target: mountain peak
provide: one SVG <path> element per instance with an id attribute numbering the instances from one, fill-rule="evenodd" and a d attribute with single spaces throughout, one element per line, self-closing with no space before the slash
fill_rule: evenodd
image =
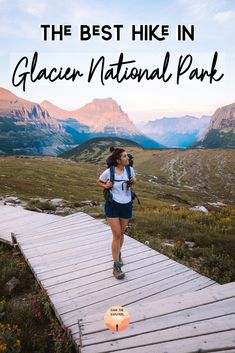
<path id="1" fill-rule="evenodd" d="M 18 97 L 10 91 L 2 87 L 0 87 L 0 100 L 6 100 L 15 99 L 19 99 L 19 97 Z"/>
<path id="2" fill-rule="evenodd" d="M 49 113 L 41 107 L 38 103 L 26 100 L 17 96 L 10 91 L 0 86 L 0 116 L 12 118 L 17 119 L 24 123 L 27 121 L 30 121 L 30 123 L 36 125 L 55 129 L 59 129 L 60 127 L 57 121 L 49 115 Z"/>
<path id="3" fill-rule="evenodd" d="M 105 102 L 110 103 L 110 102 L 114 103 L 118 105 L 116 101 L 111 97 L 106 97 L 108 98 L 94 98 L 92 102 L 99 103 Z"/>

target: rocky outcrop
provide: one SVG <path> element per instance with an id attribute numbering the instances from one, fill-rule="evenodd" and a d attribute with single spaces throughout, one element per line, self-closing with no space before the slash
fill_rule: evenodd
<path id="1" fill-rule="evenodd" d="M 231 104 L 217 109 L 213 115 L 209 125 L 207 129 L 200 135 L 198 139 L 192 147 L 235 147 L 235 103 Z"/>
<path id="2" fill-rule="evenodd" d="M 108 98 L 100 99 L 96 98 L 91 102 L 78 109 L 71 111 L 67 111 L 60 108 L 47 101 L 43 101 L 41 104 L 44 108 L 48 110 L 53 117 L 61 119 L 69 118 L 73 118 L 77 119 L 80 123 L 86 125 L 90 127 L 90 132 L 94 133 L 96 132 L 111 133 L 125 135 L 127 134 L 136 135 L 142 134 L 142 132 L 136 128 L 136 127 L 125 112 L 122 110 L 120 105 L 118 105 L 116 101 L 110 97 Z"/>
<path id="3" fill-rule="evenodd" d="M 29 124 L 34 125 L 41 128 L 49 128 L 54 130 L 58 130 L 62 128 L 58 121 L 51 116 L 50 115 L 47 110 L 43 109 L 40 104 L 23 99 L 10 92 L 10 91 L 0 87 L 0 116 L 5 117 L 9 117 L 18 120 L 17 124 Z"/>

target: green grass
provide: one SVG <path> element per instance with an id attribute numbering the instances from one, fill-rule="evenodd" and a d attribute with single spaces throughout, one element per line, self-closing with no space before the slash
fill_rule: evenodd
<path id="1" fill-rule="evenodd" d="M 235 280 L 235 241 L 234 237 L 235 223 L 235 209 L 231 207 L 215 209 L 207 214 L 202 212 L 190 211 L 183 207 L 172 208 L 168 207 L 147 207 L 141 210 L 135 205 L 132 219 L 128 228 L 128 234 L 134 238 L 142 242 L 149 241 L 149 246 L 184 264 L 222 284 Z M 191 250 L 185 245 L 185 241 L 191 241 L 195 242 L 195 246 Z M 176 245 L 172 248 L 163 245 L 164 242 L 170 240 Z"/>
<path id="2" fill-rule="evenodd" d="M 21 254 L 17 253 L 15 249 L 5 244 L 0 244 L 0 303 L 0 343 L 6 348 L 3 352 L 10 353 L 30 353 L 34 352 L 41 353 L 76 353 L 67 329 L 61 326 L 54 314 L 50 305 L 49 299 L 44 291 L 40 288 Z M 3 290 L 4 284 L 14 276 L 20 280 L 20 285 L 14 291 L 13 295 L 7 295 Z"/>

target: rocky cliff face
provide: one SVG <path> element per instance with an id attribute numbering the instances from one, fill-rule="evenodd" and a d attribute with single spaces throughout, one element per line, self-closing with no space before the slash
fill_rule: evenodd
<path id="1" fill-rule="evenodd" d="M 235 147 L 235 103 L 231 104 L 220 108 L 218 108 L 215 112 L 212 117 L 209 125 L 207 129 L 199 136 L 198 141 L 196 141 L 193 147 Z"/>
<path id="2" fill-rule="evenodd" d="M 68 148 L 68 145 L 75 144 L 74 138 L 66 132 L 62 125 L 56 119 L 51 116 L 47 110 L 40 106 L 40 104 L 23 99 L 15 95 L 8 90 L 0 87 L 0 154 L 41 154 L 56 155 L 62 152 Z"/>
<path id="3" fill-rule="evenodd" d="M 231 131 L 235 132 L 235 103 L 231 104 L 217 109 L 213 115 L 210 123 L 207 130 L 205 131 L 204 136 L 209 130 L 213 129 L 220 130 L 220 132 L 227 132 Z"/>
<path id="4" fill-rule="evenodd" d="M 110 97 L 108 98 L 100 99 L 96 98 L 91 102 L 78 109 L 71 111 L 62 110 L 49 102 L 45 101 L 40 104 L 48 110 L 53 117 L 61 119 L 70 118 L 74 118 L 78 120 L 82 124 L 86 125 L 90 127 L 90 132 L 95 133 L 99 132 L 108 133 L 134 135 L 140 135 L 143 133 L 137 129 L 133 122 L 129 119 L 128 115 L 122 110 L 120 105 L 118 105 L 116 101 Z"/>
<path id="5" fill-rule="evenodd" d="M 55 130 L 59 130 L 62 128 L 58 121 L 51 116 L 50 115 L 47 110 L 44 109 L 37 103 L 25 100 L 15 95 L 8 90 L 4 89 L 5 88 L 0 88 L 0 116 L 5 117 L 13 118 L 19 121 L 17 124 L 29 124 L 37 126 L 41 128 L 49 128 Z"/>

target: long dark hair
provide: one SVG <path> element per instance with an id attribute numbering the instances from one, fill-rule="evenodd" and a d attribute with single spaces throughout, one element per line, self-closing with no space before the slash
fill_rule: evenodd
<path id="1" fill-rule="evenodd" d="M 111 156 L 110 156 L 112 161 L 112 165 L 116 166 L 118 165 L 117 160 L 121 158 L 121 154 L 126 150 L 122 148 L 116 148 L 112 146 L 110 148 L 110 152 L 112 152 Z"/>

